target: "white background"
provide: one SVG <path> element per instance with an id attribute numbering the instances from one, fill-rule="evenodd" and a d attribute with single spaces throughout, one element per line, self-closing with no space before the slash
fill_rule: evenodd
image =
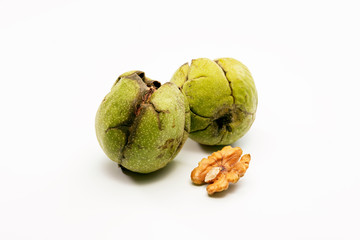
<path id="1" fill-rule="evenodd" d="M 358 147 L 359 143 L 360 19 L 358 1 L 144 1 L 22 1 L 0 0 L 0 7 L 0 145 L 0 239 L 360 239 L 359 225 L 360 221 L 360 160 Z M 247 65 L 254 77 L 259 96 L 257 117 L 250 131 L 232 146 L 241 146 L 252 158 L 248 172 L 236 185 L 231 185 L 228 191 L 209 197 L 204 186 L 193 186 L 188 175 L 200 160 L 215 151 L 217 147 L 204 147 L 189 139 L 179 155 L 164 169 L 149 175 L 126 174 L 105 156 L 97 142 L 94 127 L 94 120 L 97 107 L 116 79 L 123 72 L 135 69 L 143 70 L 151 78 L 166 82 L 181 64 L 198 57 L 233 57 Z"/>

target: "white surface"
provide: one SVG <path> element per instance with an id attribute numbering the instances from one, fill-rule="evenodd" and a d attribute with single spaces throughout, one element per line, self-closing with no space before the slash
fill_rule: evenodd
<path id="1" fill-rule="evenodd" d="M 0 239 L 273 239 L 359 239 L 360 201 L 359 113 L 360 47 L 358 1 L 85 1 L 2 1 L 0 5 L 0 105 L 1 109 L 0 140 Z M 175 160 L 164 169 L 149 176 L 126 175 L 104 155 L 96 140 L 94 128 L 94 118 L 98 105 L 119 74 L 132 69 L 143 69 L 149 77 L 165 83 L 182 63 L 198 57 L 234 57 L 248 66 L 254 77 L 259 95 L 257 119 L 247 135 L 234 144 L 253 156 L 247 174 L 226 192 L 208 198 L 204 186 L 192 186 L 189 175 L 200 159 L 210 154 L 215 148 L 201 146 L 189 139 Z"/>

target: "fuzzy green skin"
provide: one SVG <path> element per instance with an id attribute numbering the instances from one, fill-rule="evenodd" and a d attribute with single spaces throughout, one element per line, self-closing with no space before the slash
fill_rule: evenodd
<path id="1" fill-rule="evenodd" d="M 149 88 L 145 82 L 150 81 L 141 71 L 131 71 L 120 76 L 102 102 L 97 112 L 95 125 L 97 138 L 106 155 L 112 160 L 124 167 L 134 172 L 145 173 L 149 173 L 157 170 L 165 166 L 175 157 L 182 147 L 188 136 L 189 127 L 190 122 L 189 109 L 185 98 L 176 85 L 172 83 L 166 83 L 153 92 L 147 101 L 146 98 Z"/>
<path id="2" fill-rule="evenodd" d="M 222 58 L 213 61 L 205 58 L 201 58 L 192 60 L 191 65 L 187 63 L 181 66 L 174 74 L 171 81 L 179 87 L 188 99 L 191 112 L 191 125 L 190 138 L 202 144 L 209 145 L 226 145 L 231 144 L 243 136 L 250 128 L 254 121 L 258 102 L 258 98 L 256 88 L 252 77 L 247 67 L 237 60 L 230 58 Z"/>

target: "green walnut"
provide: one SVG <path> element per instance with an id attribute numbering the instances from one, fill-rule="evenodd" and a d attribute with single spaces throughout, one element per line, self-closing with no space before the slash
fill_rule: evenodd
<path id="1" fill-rule="evenodd" d="M 134 172 L 143 173 L 149 173 L 157 170 L 165 166 L 175 157 L 182 147 L 188 136 L 190 120 L 190 114 L 188 105 L 186 99 L 177 86 L 170 82 L 163 85 L 160 82 L 151 80 L 145 76 L 144 72 L 138 71 L 131 71 L 121 75 L 116 81 L 110 91 L 105 97 L 97 111 L 95 125 L 97 138 L 106 155 L 121 166 Z"/>
<path id="2" fill-rule="evenodd" d="M 258 101 L 257 91 L 251 74 L 246 66 L 237 60 L 230 58 L 221 58 L 213 61 L 205 58 L 199 58 L 192 61 L 190 66 L 187 62 L 179 68 L 174 74 L 171 81 L 179 87 L 187 98 L 190 107 L 191 119 L 191 125 L 190 138 L 202 144 L 209 145 L 227 145 L 233 143 L 244 135 L 250 128 L 255 119 L 256 112 Z"/>

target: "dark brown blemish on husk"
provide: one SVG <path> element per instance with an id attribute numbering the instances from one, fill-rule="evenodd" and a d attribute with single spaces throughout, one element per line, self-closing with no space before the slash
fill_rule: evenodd
<path id="1" fill-rule="evenodd" d="M 182 136 L 177 139 L 178 144 L 175 150 L 171 156 L 171 159 L 173 159 L 175 155 L 177 155 L 183 146 L 185 142 L 184 140 L 186 133 L 188 136 L 188 133 L 185 129 L 182 135 Z"/>
<path id="2" fill-rule="evenodd" d="M 197 77 L 190 80 L 190 81 L 195 80 L 202 78 L 204 78 L 209 77 L 205 75 L 201 75 Z"/>
<path id="3" fill-rule="evenodd" d="M 240 111 L 246 115 L 253 115 L 256 113 L 252 113 L 245 110 L 241 108 L 238 108 L 239 110 Z"/>
<path id="4" fill-rule="evenodd" d="M 113 127 L 110 127 L 105 130 L 105 134 L 106 133 L 111 130 L 119 130 L 125 133 L 125 135 L 128 130 L 129 130 L 130 126 L 126 124 L 120 124 Z"/>
<path id="5" fill-rule="evenodd" d="M 141 99 L 141 100 L 137 105 L 135 109 L 135 115 L 138 116 L 141 110 L 142 106 L 149 103 L 151 96 L 156 90 L 154 87 L 151 87 L 147 89 Z"/>
<path id="6" fill-rule="evenodd" d="M 171 147 L 174 143 L 175 139 L 171 138 L 167 140 L 166 140 L 164 144 L 158 147 L 159 149 L 164 150 L 168 148 L 172 148 Z"/>
<path id="7" fill-rule="evenodd" d="M 165 154 L 165 152 L 160 153 L 157 157 L 158 158 L 162 158 Z"/>
<path id="8" fill-rule="evenodd" d="M 231 132 L 232 130 L 232 128 L 228 125 L 233 122 L 233 117 L 231 113 L 229 112 L 223 115 L 219 118 L 214 120 L 214 121 L 217 125 L 218 129 L 221 130 L 224 126 L 226 129 L 226 130 Z"/>
<path id="9" fill-rule="evenodd" d="M 163 128 L 161 122 L 160 115 L 159 117 L 160 112 L 157 111 L 155 107 L 151 102 L 150 105 L 155 112 L 156 115 L 155 115 L 157 119 L 158 127 L 158 128 L 160 131 L 164 129 Z"/>
<path id="10" fill-rule="evenodd" d="M 145 73 L 141 71 L 139 71 L 135 73 L 143 80 L 144 82 L 145 80 Z"/>

